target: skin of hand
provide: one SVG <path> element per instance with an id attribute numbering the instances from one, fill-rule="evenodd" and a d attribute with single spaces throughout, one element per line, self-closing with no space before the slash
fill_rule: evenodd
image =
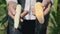
<path id="1" fill-rule="evenodd" d="M 51 7 L 51 3 L 48 4 L 46 9 L 44 9 L 44 16 L 48 14 L 50 11 Z"/>
<path id="2" fill-rule="evenodd" d="M 16 10 L 15 12 L 17 4 L 18 3 L 16 3 L 12 1 L 11 0 L 8 4 L 8 14 L 13 20 L 16 12 Z M 29 12 L 26 10 L 24 10 L 24 12 L 20 14 L 20 18 L 21 18 L 27 14 Z"/>
<path id="3" fill-rule="evenodd" d="M 42 5 L 42 6 L 44 9 L 44 16 L 48 14 L 50 10 L 51 6 L 51 0 L 43 0 Z"/>
<path id="4" fill-rule="evenodd" d="M 16 10 L 15 12 L 17 4 L 18 3 L 16 3 L 12 1 L 11 0 L 8 4 L 8 14 L 13 20 L 16 12 Z"/>
<path id="5" fill-rule="evenodd" d="M 28 11 L 26 10 L 24 10 L 24 12 L 20 14 L 20 18 L 24 17 L 27 13 L 28 15 Z M 23 22 L 23 19 L 20 19 L 21 22 Z"/>

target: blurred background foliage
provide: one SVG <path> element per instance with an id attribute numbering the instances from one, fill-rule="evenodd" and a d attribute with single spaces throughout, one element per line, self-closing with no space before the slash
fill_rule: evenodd
<path id="1" fill-rule="evenodd" d="M 50 18 L 49 19 L 49 23 L 51 23 L 49 27 L 48 25 L 50 31 L 49 34 L 60 34 L 60 1 L 59 3 L 60 0 L 54 0 L 54 4 L 51 9 Z M 52 25 L 52 26 L 51 27 L 51 25 Z"/>
<path id="2" fill-rule="evenodd" d="M 51 31 L 47 34 L 60 34 L 60 0 L 54 0 L 54 4 L 51 9 L 50 14 L 49 23 L 48 27 L 49 29 L 47 30 Z M 7 5 L 5 0 L 0 0 L 0 34 L 6 34 L 6 28 L 8 23 L 7 18 L 8 20 L 7 16 L 8 18 L 7 13 Z M 51 27 L 51 25 L 52 25 L 52 26 Z"/>
<path id="3" fill-rule="evenodd" d="M 5 33 L 6 29 L 7 25 L 6 27 L 7 21 L 7 5 L 5 0 L 0 0 L 0 34 L 5 34 L 6 32 Z"/>

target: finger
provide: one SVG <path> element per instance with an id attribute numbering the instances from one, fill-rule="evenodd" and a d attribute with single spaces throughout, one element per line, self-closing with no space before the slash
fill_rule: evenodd
<path id="1" fill-rule="evenodd" d="M 23 20 L 21 16 L 21 14 L 18 16 L 20 17 L 20 21 L 23 22 Z"/>
<path id="2" fill-rule="evenodd" d="M 14 8 L 10 7 L 9 6 L 9 10 L 13 16 L 14 15 L 15 15 L 16 12 Z"/>
<path id="3" fill-rule="evenodd" d="M 20 13 L 19 17 L 22 18 Z"/>
<path id="4" fill-rule="evenodd" d="M 8 15 L 13 19 L 14 19 L 14 16 L 10 13 L 12 12 L 8 11 Z"/>
<path id="5" fill-rule="evenodd" d="M 23 22 L 23 19 L 20 19 L 21 22 Z"/>

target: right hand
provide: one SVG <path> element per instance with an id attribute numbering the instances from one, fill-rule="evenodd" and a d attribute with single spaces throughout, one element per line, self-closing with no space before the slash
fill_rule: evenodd
<path id="1" fill-rule="evenodd" d="M 16 10 L 15 12 L 16 6 L 17 4 L 13 2 L 10 2 L 8 6 L 8 14 L 13 20 L 16 12 Z"/>

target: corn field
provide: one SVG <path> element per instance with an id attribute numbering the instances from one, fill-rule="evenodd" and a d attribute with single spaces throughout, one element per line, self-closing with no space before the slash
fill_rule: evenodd
<path id="1" fill-rule="evenodd" d="M 49 24 L 51 24 L 47 27 L 49 28 L 48 31 L 51 31 L 47 34 L 60 34 L 60 1 L 59 3 L 60 0 L 54 0 L 54 4 L 51 9 L 50 12 Z M 6 30 L 8 23 L 8 19 L 7 16 L 8 18 L 7 11 L 8 13 L 7 9 L 7 5 L 5 0 L 0 0 L 0 34 L 6 34 Z M 52 26 L 51 27 L 51 25 L 52 25 Z"/>

